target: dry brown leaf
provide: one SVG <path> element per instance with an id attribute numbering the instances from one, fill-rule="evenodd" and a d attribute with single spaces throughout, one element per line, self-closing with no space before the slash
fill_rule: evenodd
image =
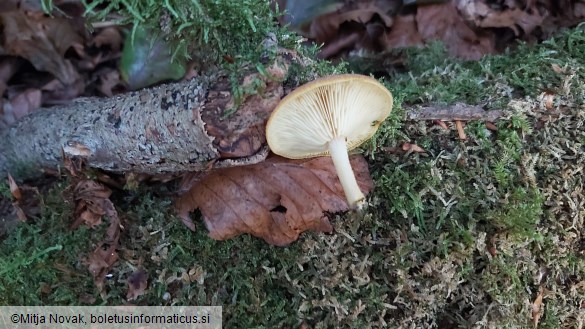
<path id="1" fill-rule="evenodd" d="M 343 190 L 334 169 L 331 159 L 327 157 L 299 160 L 290 160 L 275 156 L 262 163 L 248 166 L 227 168 L 214 171 L 194 185 L 189 192 L 179 198 L 176 203 L 177 212 L 184 222 L 190 220 L 189 213 L 199 208 L 209 231 L 209 236 L 218 240 L 225 240 L 243 233 L 248 233 L 261 238 L 271 244 L 283 246 L 297 240 L 301 233 L 308 230 L 331 232 L 332 228 L 324 212 L 338 212 L 348 210 Z M 368 193 L 373 186 L 365 159 L 360 156 L 352 156 L 351 161 L 358 183 L 364 193 Z"/>
<path id="2" fill-rule="evenodd" d="M 106 232 L 105 238 L 84 262 L 87 266 L 94 279 L 94 283 L 100 292 L 102 299 L 106 300 L 106 295 L 104 289 L 104 282 L 107 274 L 118 259 L 118 254 L 116 250 L 118 245 L 121 225 L 117 212 L 109 199 L 104 199 L 108 201 L 103 203 L 104 207 L 99 209 L 107 215 L 110 219 L 110 223 Z M 89 181 L 81 181 L 76 187 L 77 192 L 76 195 L 83 197 L 84 202 L 93 198 L 95 200 L 104 200 L 99 198 L 109 197 L 111 192 L 100 184 Z M 90 212 L 87 208 L 85 213 Z M 80 217 L 75 221 L 80 221 Z M 95 216 L 93 215 L 84 215 L 87 216 Z"/>
<path id="3" fill-rule="evenodd" d="M 432 121 L 437 125 L 438 125 L 444 129 L 446 130 L 450 130 L 449 129 L 445 122 L 441 120 L 437 120 L 439 119 Z"/>
<path id="4" fill-rule="evenodd" d="M 396 3 L 391 1 L 378 1 L 377 0 L 364 2 L 354 2 L 336 10 L 319 16 L 312 20 L 309 29 L 305 34 L 310 38 L 314 39 L 319 43 L 324 43 L 334 42 L 338 34 L 339 29 L 342 23 L 352 21 L 364 24 L 372 20 L 375 14 L 378 16 L 386 27 L 390 27 L 393 23 L 393 18 L 388 14 L 395 10 Z"/>
<path id="5" fill-rule="evenodd" d="M 8 127 L 12 125 L 22 117 L 39 108 L 41 104 L 41 90 L 30 88 L 18 94 L 9 101 L 4 101 L 0 110 L 0 120 L 4 126 Z"/>
<path id="6" fill-rule="evenodd" d="M 41 209 L 40 204 L 40 195 L 38 189 L 34 187 L 24 185 L 20 187 L 9 173 L 8 175 L 8 184 L 13 197 L 12 206 L 17 219 L 22 222 L 26 222 L 28 218 L 36 216 L 40 213 Z"/>
<path id="7" fill-rule="evenodd" d="M 10 190 L 11 193 L 15 200 L 17 200 L 17 201 L 22 199 L 22 193 L 16 182 L 10 174 L 8 174 L 8 182 Z"/>
<path id="8" fill-rule="evenodd" d="M 88 267 L 88 268 L 94 279 L 94 283 L 99 291 L 103 294 L 104 288 L 104 283 L 106 276 L 108 272 L 112 267 L 118 259 L 118 255 L 116 251 L 117 243 L 108 244 L 104 243 L 99 245 L 85 261 Z"/>
<path id="9" fill-rule="evenodd" d="M 493 123 L 488 121 L 489 122 L 485 122 L 486 127 L 487 129 L 492 131 L 496 131 L 498 130 L 497 126 Z"/>
<path id="10" fill-rule="evenodd" d="M 485 54 L 494 53 L 495 49 L 492 38 L 480 36 L 469 27 L 459 13 L 452 1 L 446 3 L 423 5 L 419 6 L 417 10 L 416 19 L 419 32 L 425 42 L 433 40 L 440 40 L 444 42 L 450 55 L 471 60 L 476 60 L 480 58 Z"/>
<path id="11" fill-rule="evenodd" d="M 119 72 L 118 70 L 113 70 L 113 69 L 100 75 L 99 78 L 98 90 L 105 95 L 109 97 L 113 96 L 112 90 L 119 85 L 123 84 L 122 83 Z"/>
<path id="12" fill-rule="evenodd" d="M 354 32 L 347 35 L 341 35 L 336 38 L 331 42 L 330 42 L 322 48 L 321 48 L 317 57 L 325 59 L 331 57 L 346 48 L 354 48 L 354 46 L 358 41 L 362 37 L 360 33 Z"/>
<path id="13" fill-rule="evenodd" d="M 5 114 L 7 111 L 7 106 L 11 107 L 10 111 L 14 117 L 17 121 L 21 118 L 30 113 L 41 107 L 42 97 L 41 90 L 34 88 L 28 88 L 11 99 L 9 103 L 5 104 Z"/>
<path id="14" fill-rule="evenodd" d="M 544 287 L 540 286 L 536 297 L 532 305 L 532 323 L 534 328 L 538 327 L 539 321 L 543 313 L 542 305 L 543 303 L 544 291 Z"/>
<path id="15" fill-rule="evenodd" d="M 103 47 L 101 46 L 109 47 L 112 51 L 117 52 L 120 50 L 123 42 L 123 39 L 118 28 L 116 27 L 106 27 L 96 34 L 91 43 L 97 47 Z"/>
<path id="16" fill-rule="evenodd" d="M 83 223 L 90 227 L 93 227 L 100 224 L 103 215 L 107 215 L 111 219 L 117 219 L 117 212 L 113 204 L 108 198 L 111 194 L 111 190 L 99 183 L 89 180 L 83 180 L 78 182 L 73 191 L 74 195 L 73 196 L 77 203 L 74 215 L 75 219 L 71 226 L 73 230 Z"/>
<path id="17" fill-rule="evenodd" d="M 529 34 L 537 27 L 543 25 L 544 17 L 540 15 L 538 9 L 534 7 L 534 3 L 530 6 L 521 9 L 513 6 L 506 10 L 495 10 L 482 1 L 472 0 L 458 0 L 456 5 L 465 19 L 469 21 L 473 21 L 477 27 L 490 28 L 509 28 L 513 30 L 516 36 L 521 34 L 517 27 L 518 26 L 522 29 L 525 34 Z"/>
<path id="18" fill-rule="evenodd" d="M 417 23 L 413 14 L 407 15 L 397 15 L 394 19 L 394 23 L 390 31 L 381 39 L 385 49 L 403 48 L 410 47 L 415 47 L 423 45 L 423 40 L 417 29 Z"/>
<path id="19" fill-rule="evenodd" d="M 539 99 L 540 97 L 541 102 L 547 110 L 552 110 L 554 106 L 554 104 L 555 94 L 551 92 L 544 92 L 540 95 Z"/>
<path id="20" fill-rule="evenodd" d="M 28 217 L 27 216 L 23 209 L 17 204 L 19 203 L 13 203 L 14 208 L 17 216 L 18 220 L 22 222 L 27 222 Z"/>
<path id="21" fill-rule="evenodd" d="M 402 146 L 402 150 L 405 151 L 410 151 L 418 153 L 425 153 L 426 151 L 418 145 L 409 143 L 404 143 Z"/>
<path id="22" fill-rule="evenodd" d="M 3 43 L 6 54 L 25 58 L 38 70 L 52 73 L 56 77 L 65 85 L 72 85 L 80 81 L 80 76 L 69 60 L 64 59 L 65 52 L 75 43 L 80 43 L 84 40 L 81 35 L 77 33 L 75 27 L 71 26 L 72 21 L 64 18 L 48 17 L 41 12 L 33 13 L 26 13 L 18 11 L 0 13 L 0 21 L 3 26 Z"/>
<path id="23" fill-rule="evenodd" d="M 143 269 L 138 269 L 131 274 L 127 279 L 128 287 L 128 291 L 126 297 L 129 302 L 136 299 L 140 296 L 144 294 L 148 285 L 148 276 L 147 272 Z"/>
<path id="24" fill-rule="evenodd" d="M 3 95 L 6 89 L 8 81 L 11 79 L 18 70 L 21 65 L 23 61 L 19 58 L 10 56 L 11 57 L 4 57 L 0 58 L 0 98 Z"/>

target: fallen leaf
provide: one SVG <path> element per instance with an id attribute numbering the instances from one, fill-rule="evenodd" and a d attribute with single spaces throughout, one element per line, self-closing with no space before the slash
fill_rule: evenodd
<path id="1" fill-rule="evenodd" d="M 552 66 L 551 67 L 555 73 L 560 74 L 565 74 L 566 69 L 561 68 L 558 64 L 554 63 L 550 65 Z"/>
<path id="2" fill-rule="evenodd" d="M 401 48 L 422 46 L 423 42 L 422 38 L 418 31 L 416 19 L 414 14 L 407 15 L 397 15 L 394 19 L 394 23 L 389 31 L 381 40 L 385 49 Z"/>
<path id="3" fill-rule="evenodd" d="M 325 213 L 346 211 L 349 209 L 340 183 L 335 171 L 330 157 L 322 157 L 300 160 L 291 160 L 273 156 L 264 162 L 253 165 L 220 169 L 212 172 L 198 182 L 186 193 L 177 200 L 176 207 L 180 218 L 184 221 L 191 221 L 188 214 L 199 207 L 211 238 L 219 240 L 225 240 L 243 233 L 248 233 L 261 238 L 271 244 L 283 246 L 297 240 L 301 233 L 308 230 L 323 232 L 331 232 L 332 228 Z M 360 156 L 351 156 L 351 163 L 359 185 L 364 193 L 368 193 L 373 187 L 365 159 Z"/>
<path id="4" fill-rule="evenodd" d="M 0 97 L 3 95 L 6 89 L 8 81 L 13 77 L 20 67 L 23 61 L 19 58 L 10 56 L 11 57 L 0 57 Z"/>
<path id="5" fill-rule="evenodd" d="M 410 151 L 420 153 L 425 153 L 426 151 L 418 145 L 409 143 L 404 143 L 402 147 L 402 150 L 405 151 Z"/>
<path id="6" fill-rule="evenodd" d="M 543 25 L 544 17 L 539 14 L 539 10 L 533 6 L 526 5 L 525 8 L 509 8 L 506 10 L 500 11 L 493 9 L 487 4 L 481 1 L 471 0 L 458 0 L 456 6 L 461 12 L 464 18 L 475 23 L 476 26 L 486 28 L 511 28 L 518 37 L 521 33 L 516 26 L 520 26 L 525 34 L 529 34 L 537 27 Z"/>
<path id="7" fill-rule="evenodd" d="M 72 230 L 76 228 L 82 223 L 90 227 L 92 227 L 101 224 L 102 216 L 106 215 L 112 219 L 117 219 L 118 215 L 113 204 L 109 199 L 111 194 L 111 190 L 99 183 L 89 180 L 82 180 L 77 183 L 73 192 L 73 196 L 77 203 L 74 215 L 75 220 L 71 225 Z"/>
<path id="8" fill-rule="evenodd" d="M 111 70 L 99 76 L 98 90 L 105 95 L 109 97 L 113 96 L 112 90 L 119 85 L 123 82 L 121 82 L 119 72 L 116 70 Z"/>
<path id="9" fill-rule="evenodd" d="M 10 190 L 11 193 L 15 200 L 17 200 L 17 201 L 22 199 L 22 193 L 16 182 L 10 174 L 8 174 L 8 182 Z"/>
<path id="10" fill-rule="evenodd" d="M 102 46 L 110 48 L 112 51 L 117 52 L 121 49 L 123 41 L 122 35 L 117 27 L 106 27 L 96 34 L 91 42 L 91 44 L 97 47 L 102 47 Z"/>
<path id="11" fill-rule="evenodd" d="M 486 128 L 489 130 L 493 131 L 497 131 L 498 129 L 496 125 L 492 122 L 487 121 L 486 123 L 485 121 Z"/>
<path id="12" fill-rule="evenodd" d="M 541 102 L 547 110 L 552 110 L 554 106 L 554 100 L 555 96 L 554 93 L 550 92 L 544 92 L 540 95 L 541 101 Z"/>
<path id="13" fill-rule="evenodd" d="M 532 305 L 532 323 L 534 328 L 538 327 L 539 322 L 540 318 L 542 315 L 543 311 L 542 307 L 544 294 L 544 287 L 540 286 L 536 297 Z"/>
<path id="14" fill-rule="evenodd" d="M 449 129 L 445 122 L 441 120 L 437 120 L 439 119 L 435 120 L 434 119 L 434 123 L 438 125 L 444 129 L 446 130 L 450 130 Z"/>
<path id="15" fill-rule="evenodd" d="M 104 285 L 105 279 L 107 274 L 118 259 L 118 255 L 116 251 L 117 243 L 108 244 L 102 243 L 97 247 L 85 261 L 92 276 L 93 276 L 96 287 L 104 297 Z"/>
<path id="16" fill-rule="evenodd" d="M 42 97 L 41 90 L 33 88 L 29 88 L 14 96 L 5 106 L 5 112 L 7 110 L 6 106 L 10 106 L 12 108 L 10 110 L 17 121 L 21 118 L 37 109 L 41 107 Z"/>
<path id="17" fill-rule="evenodd" d="M 148 276 L 147 272 L 143 269 L 138 269 L 131 274 L 127 279 L 128 287 L 128 291 L 126 297 L 128 301 L 134 300 L 145 293 L 148 283 Z"/>
<path id="18" fill-rule="evenodd" d="M 418 6 L 417 10 L 416 19 L 419 32 L 424 41 L 439 40 L 443 41 L 450 55 L 470 60 L 476 60 L 480 58 L 485 54 L 494 53 L 495 49 L 493 40 L 489 37 L 479 35 L 468 26 L 465 21 L 459 13 L 453 2 L 450 1 L 442 4 L 431 4 Z"/>
<path id="19" fill-rule="evenodd" d="M 16 203 L 13 204 L 18 220 L 22 222 L 27 222 L 27 217 L 23 209 Z"/>
<path id="20" fill-rule="evenodd" d="M 119 69 L 123 80 L 127 83 L 130 89 L 134 90 L 138 89 L 168 80 L 178 80 L 182 78 L 186 72 L 186 61 L 180 56 L 173 56 L 173 45 L 161 35 L 155 31 L 147 30 L 143 27 L 139 27 L 131 37 L 127 37 L 124 43 Z"/>
<path id="21" fill-rule="evenodd" d="M 103 241 L 99 243 L 92 253 L 81 261 L 88 266 L 88 268 L 94 279 L 94 283 L 104 300 L 107 296 L 104 290 L 104 284 L 106 276 L 118 258 L 117 248 L 119 240 L 121 226 L 118 214 L 113 204 L 109 199 L 111 194 L 111 190 L 97 182 L 89 180 L 79 180 L 75 185 L 72 192 L 72 196 L 76 203 L 76 208 L 74 214 L 74 221 L 71 225 L 72 230 L 83 224 L 92 227 L 96 226 L 102 223 L 102 218 L 104 215 L 108 216 L 110 222 Z"/>
<path id="22" fill-rule="evenodd" d="M 8 175 L 8 184 L 13 197 L 12 206 L 17 219 L 22 222 L 26 222 L 28 218 L 37 216 L 41 212 L 40 201 L 40 195 L 38 189 L 34 187 L 24 185 L 20 187 L 9 173 Z"/>
<path id="23" fill-rule="evenodd" d="M 19 11 L 13 11 L 6 13 L 0 13 L 0 21 L 3 26 L 3 37 L 5 54 L 23 57 L 29 61 L 37 70 L 49 72 L 59 79 L 65 85 L 72 85 L 80 81 L 80 77 L 70 61 L 64 58 L 65 52 L 75 43 L 80 43 L 84 40 L 81 35 L 77 33 L 75 27 L 71 26 L 72 21 L 64 18 L 48 17 L 41 12 L 27 13 Z"/>
<path id="24" fill-rule="evenodd" d="M 338 10 L 319 16 L 312 21 L 310 28 L 309 37 L 316 40 L 318 43 L 331 42 L 337 34 L 342 23 L 351 21 L 364 24 L 371 21 L 375 14 L 380 18 L 386 27 L 390 27 L 394 20 L 387 14 L 392 12 L 396 9 L 395 3 L 388 1 L 369 1 L 367 2 L 357 2 L 352 6 L 348 6 L 342 11 Z"/>

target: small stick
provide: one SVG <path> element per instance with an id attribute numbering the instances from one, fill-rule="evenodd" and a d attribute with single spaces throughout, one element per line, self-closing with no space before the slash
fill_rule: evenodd
<path id="1" fill-rule="evenodd" d="M 407 110 L 407 118 L 410 120 L 430 120 L 453 121 L 460 120 L 464 121 L 475 120 L 487 121 L 492 122 L 496 121 L 503 116 L 503 112 L 499 110 L 486 111 L 481 106 L 464 104 L 462 103 L 457 103 L 450 106 L 438 105 L 426 106 L 428 107 L 412 108 Z"/>
<path id="2" fill-rule="evenodd" d="M 449 129 L 445 122 L 441 120 L 437 120 L 439 119 L 435 120 L 434 119 L 434 123 L 438 125 L 444 129 L 446 130 L 450 130 Z"/>
<path id="3" fill-rule="evenodd" d="M 456 120 L 455 123 L 458 133 L 460 141 L 461 140 L 465 140 L 467 139 L 463 126 L 462 122 L 460 120 Z"/>

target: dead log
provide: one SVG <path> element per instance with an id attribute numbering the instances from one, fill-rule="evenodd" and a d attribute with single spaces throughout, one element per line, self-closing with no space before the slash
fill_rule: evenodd
<path id="1" fill-rule="evenodd" d="M 221 166 L 260 162 L 266 157 L 264 128 L 266 120 L 283 95 L 282 81 L 286 73 L 286 65 L 276 64 L 269 71 L 269 77 L 253 73 L 247 76 L 242 83 L 261 82 L 256 94 L 247 96 L 230 117 L 223 118 L 228 111 L 237 105 L 228 78 L 218 73 L 197 77 L 185 82 L 165 85 L 108 98 L 90 98 L 80 99 L 66 106 L 38 110 L 4 131 L 0 132 L 0 176 L 5 177 L 7 173 L 20 178 L 33 177 L 43 173 L 42 168 L 55 168 L 62 163 L 63 157 L 80 157 L 91 167 L 118 173 L 130 172 L 150 174 L 183 172 L 204 170 L 212 162 Z"/>

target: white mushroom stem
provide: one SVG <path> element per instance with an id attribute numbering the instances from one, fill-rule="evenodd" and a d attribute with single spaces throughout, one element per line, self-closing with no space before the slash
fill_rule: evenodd
<path id="1" fill-rule="evenodd" d="M 360 208 L 363 206 L 363 202 L 365 198 L 358 185 L 349 160 L 348 152 L 346 142 L 344 137 L 340 136 L 329 142 L 329 151 L 333 161 L 334 165 L 347 199 L 350 208 Z"/>

